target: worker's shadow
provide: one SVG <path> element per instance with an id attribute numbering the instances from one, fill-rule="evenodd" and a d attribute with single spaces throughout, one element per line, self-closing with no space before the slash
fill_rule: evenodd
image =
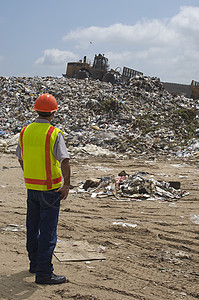
<path id="1" fill-rule="evenodd" d="M 37 284 L 35 283 L 35 279 L 34 274 L 30 274 L 27 270 L 19 273 L 16 273 L 8 276 L 6 275 L 1 275 L 0 278 L 0 299 L 14 299 L 18 300 L 27 299 L 32 295 L 33 295 L 35 291 L 39 288 Z"/>

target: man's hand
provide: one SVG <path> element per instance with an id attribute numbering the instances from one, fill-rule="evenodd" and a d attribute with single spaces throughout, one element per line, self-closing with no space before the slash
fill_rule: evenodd
<path id="1" fill-rule="evenodd" d="M 67 198 L 69 191 L 69 186 L 68 185 L 64 185 L 57 190 L 56 191 L 56 192 L 60 192 L 61 194 L 61 198 L 59 199 L 63 200 Z"/>
<path id="2" fill-rule="evenodd" d="M 61 193 L 61 200 L 64 199 L 66 199 L 68 195 L 69 191 L 70 183 L 70 166 L 69 159 L 64 159 L 61 164 L 61 169 L 63 177 L 64 182 L 62 187 L 61 187 L 56 191 Z"/>

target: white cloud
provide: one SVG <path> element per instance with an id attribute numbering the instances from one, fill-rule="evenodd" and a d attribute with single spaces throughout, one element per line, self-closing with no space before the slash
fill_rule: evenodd
<path id="1" fill-rule="evenodd" d="M 43 56 L 37 59 L 35 63 L 39 65 L 59 65 L 64 64 L 69 60 L 75 60 L 77 59 L 77 55 L 69 51 L 62 51 L 58 49 L 47 49 L 43 51 Z"/>
<path id="2" fill-rule="evenodd" d="M 132 26 L 120 24 L 115 24 L 108 27 L 98 27 L 92 26 L 88 28 L 79 28 L 70 32 L 65 36 L 63 38 L 64 41 L 76 41 L 79 46 L 84 45 L 89 46 L 89 41 L 95 44 L 105 43 L 108 44 L 121 45 L 122 42 L 124 46 L 125 45 L 147 45 L 149 42 L 151 45 L 155 45 L 162 41 L 162 43 L 171 41 L 176 37 L 173 36 L 173 32 L 168 30 L 164 23 L 158 20 L 152 20 L 150 21 L 146 20 L 141 23 L 140 22 Z"/>
<path id="3" fill-rule="evenodd" d="M 105 27 L 92 26 L 87 28 L 79 28 L 71 31 L 63 37 L 63 41 L 67 43 L 67 47 L 68 51 L 62 51 L 58 49 L 47 49 L 43 51 L 43 55 L 37 59 L 36 64 L 54 67 L 60 67 L 69 61 L 76 61 L 80 59 L 85 55 L 91 59 L 93 59 L 95 53 L 103 53 L 109 60 L 110 68 L 122 67 L 124 66 L 141 71 L 146 75 L 155 76 L 159 77 L 163 81 L 170 81 L 184 83 L 190 83 L 192 79 L 199 80 L 199 72 L 198 68 L 199 62 L 199 7 L 183 6 L 178 13 L 170 19 L 158 20 L 159 19 L 149 20 L 143 19 L 133 25 L 115 24 Z"/>
<path id="4" fill-rule="evenodd" d="M 164 80 L 168 78 L 173 81 L 185 83 L 189 83 L 192 79 L 199 80 L 199 73 L 198 67 L 199 63 L 199 7 L 184 6 L 180 9 L 179 13 L 170 19 L 160 20 L 147 20 L 143 19 L 134 25 L 114 24 L 108 27 L 99 27 L 93 26 L 86 28 L 78 28 L 68 33 L 62 39 L 68 43 L 73 42 L 76 48 L 91 51 L 91 47 L 88 41 L 92 41 L 92 51 L 104 53 L 108 57 L 111 67 L 122 66 L 128 66 L 142 71 L 147 75 L 157 76 Z M 197 75 L 198 78 L 192 78 Z"/>
<path id="5" fill-rule="evenodd" d="M 177 29 L 181 31 L 182 33 L 186 32 L 190 31 L 191 32 L 195 32 L 193 31 L 199 32 L 199 7 L 183 6 L 185 7 L 181 7 L 180 12 L 175 16 L 171 19 L 170 24 L 172 26 L 177 30 Z"/>
<path id="6" fill-rule="evenodd" d="M 81 47 L 80 45 L 89 47 L 89 41 L 92 41 L 93 44 L 100 44 L 113 45 L 118 47 L 133 46 L 131 47 L 144 46 L 154 46 L 161 45 L 163 46 L 169 43 L 174 43 L 181 33 L 179 28 L 182 27 L 181 23 L 181 15 L 191 20 L 191 12 L 195 13 L 195 20 L 199 15 L 199 8 L 187 7 L 183 7 L 180 12 L 180 13 L 170 20 L 169 19 L 161 20 L 156 19 L 150 20 L 144 19 L 138 22 L 134 25 L 114 24 L 107 27 L 99 27 L 93 26 L 86 28 L 78 28 L 69 32 L 68 34 L 63 37 L 63 41 L 71 41 L 76 42 L 76 46 Z M 198 29 L 199 27 L 195 26 L 194 29 Z"/>
<path id="7" fill-rule="evenodd" d="M 0 61 L 3 61 L 4 59 L 4 57 L 0 55 Z"/>

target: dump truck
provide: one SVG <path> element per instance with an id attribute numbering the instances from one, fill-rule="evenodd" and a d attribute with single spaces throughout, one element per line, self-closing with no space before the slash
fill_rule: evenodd
<path id="1" fill-rule="evenodd" d="M 81 60 L 78 62 L 68 62 L 66 70 L 66 74 L 62 74 L 64 77 L 69 78 L 76 78 L 81 79 L 85 78 L 98 79 L 102 81 L 114 83 L 117 82 L 124 82 L 126 81 L 133 76 L 138 75 L 143 75 L 143 73 L 126 67 L 123 68 L 123 72 L 121 74 L 121 68 L 119 68 L 119 67 L 114 70 L 109 68 L 108 60 L 109 59 L 104 56 L 104 54 L 100 54 L 96 55 L 95 53 L 93 64 L 92 63 L 87 61 L 87 57 L 85 55 L 83 61 Z"/>

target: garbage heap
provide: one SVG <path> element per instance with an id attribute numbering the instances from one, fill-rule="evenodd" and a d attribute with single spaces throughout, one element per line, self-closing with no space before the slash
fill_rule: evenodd
<path id="1" fill-rule="evenodd" d="M 153 177 L 152 177 L 146 172 L 140 172 L 133 174 L 127 174 L 124 170 L 116 176 L 109 176 L 103 177 L 99 180 L 87 180 L 82 184 L 75 190 L 70 191 L 79 193 L 88 192 L 92 198 L 96 197 L 101 198 L 111 196 L 117 199 L 122 201 L 127 200 L 134 200 L 139 201 L 143 200 L 160 201 L 176 201 L 182 197 L 187 195 L 190 193 L 180 190 L 180 182 L 172 181 L 169 182 L 165 181 L 159 181 Z"/>
<path id="2" fill-rule="evenodd" d="M 142 76 L 134 76 L 126 83 L 113 84 L 89 79 L 69 79 L 62 77 L 0 77 L 0 99 L 1 103 L 0 114 L 0 151 L 13 152 L 16 145 L 19 133 L 22 127 L 35 120 L 37 115 L 33 108 L 34 102 L 40 94 L 48 92 L 54 95 L 57 100 L 59 109 L 54 118 L 52 124 L 62 129 L 65 134 L 66 143 L 71 155 L 86 154 L 108 157 L 155 157 L 159 156 L 174 157 L 192 157 L 198 155 L 199 147 L 198 139 L 199 133 L 199 119 L 198 115 L 199 101 L 180 96 L 173 96 L 167 92 L 158 78 Z"/>

